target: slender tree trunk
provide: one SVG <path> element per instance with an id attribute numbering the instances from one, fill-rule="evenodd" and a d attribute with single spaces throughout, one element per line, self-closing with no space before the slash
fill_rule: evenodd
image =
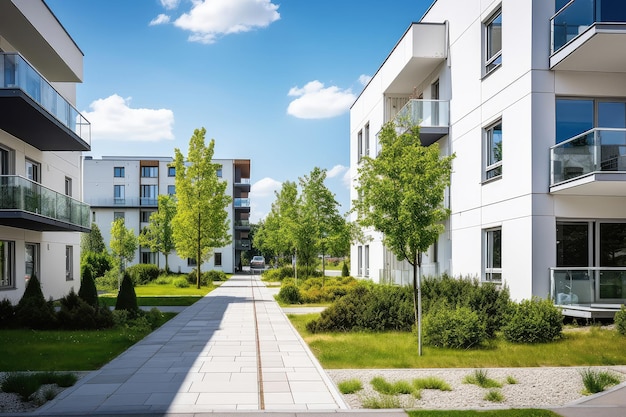
<path id="1" fill-rule="evenodd" d="M 198 213 L 197 236 L 197 251 L 196 255 L 197 275 L 197 289 L 201 288 L 200 282 L 201 272 L 201 234 L 200 230 L 201 220 L 201 215 L 202 214 Z"/>
<path id="2" fill-rule="evenodd" d="M 419 272 L 421 269 L 421 253 L 418 253 L 416 261 L 412 263 L 413 269 L 413 296 L 414 308 L 415 322 L 417 326 L 418 355 L 422 357 L 422 346 L 421 317 L 422 313 L 421 298 L 421 277 L 419 276 Z"/>

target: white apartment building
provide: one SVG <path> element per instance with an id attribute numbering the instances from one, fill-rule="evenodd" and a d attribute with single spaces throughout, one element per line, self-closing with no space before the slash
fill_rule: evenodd
<path id="1" fill-rule="evenodd" d="M 106 156 L 99 159 L 85 157 L 84 166 L 85 201 L 91 205 L 91 221 L 97 225 L 101 231 L 105 243 L 109 248 L 111 225 L 115 218 L 124 217 L 126 228 L 133 229 L 137 236 L 148 224 L 150 215 L 157 210 L 159 195 L 175 195 L 175 170 L 172 157 Z M 250 200 L 248 194 L 250 190 L 250 160 L 213 159 L 213 163 L 221 165 L 218 175 L 229 184 L 225 193 L 234 199 L 228 209 L 232 240 L 230 245 L 215 249 L 212 257 L 200 267 L 205 271 L 213 269 L 231 273 L 237 270 L 241 257 L 241 252 L 250 249 L 249 231 Z M 152 252 L 146 247 L 139 247 L 133 260 L 129 265 L 140 263 L 155 264 L 161 268 L 165 268 L 165 255 Z M 174 250 L 168 257 L 168 264 L 171 271 L 178 272 L 191 272 L 196 266 L 195 259 L 179 258 Z"/>
<path id="2" fill-rule="evenodd" d="M 82 202 L 82 151 L 90 151 L 90 124 L 75 108 L 76 84 L 83 81 L 83 54 L 43 0 L 2 0 L 0 4 L 0 299 L 8 299 L 14 303 L 20 300 L 30 276 L 36 274 L 40 280 L 45 297 L 59 298 L 80 287 L 79 265 L 80 253 L 80 232 L 90 231 L 89 207 Z"/>
<path id="3" fill-rule="evenodd" d="M 609 310 L 626 301 L 626 2 L 619 0 L 436 0 L 418 23 L 412 23 L 350 109 L 351 179 L 356 185 L 358 164 L 363 155 L 377 156 L 376 134 L 384 123 L 406 113 L 421 126 L 422 144 L 438 143 L 442 154 L 456 153 L 450 187 L 444 202 L 452 213 L 438 242 L 424 256 L 424 275 L 477 276 L 480 280 L 507 284 L 513 298 L 519 300 L 536 296 L 553 299 L 568 314 L 586 317 L 613 314 Z M 352 274 L 373 280 L 400 283 L 409 282 L 410 267 L 385 250 L 380 234 L 369 231 L 372 241 L 356 244 L 351 248 Z"/>

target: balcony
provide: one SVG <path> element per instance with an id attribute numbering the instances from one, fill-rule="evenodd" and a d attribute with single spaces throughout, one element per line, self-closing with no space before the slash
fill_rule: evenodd
<path id="1" fill-rule="evenodd" d="M 234 222 L 234 226 L 236 230 L 250 230 L 251 228 L 250 221 L 248 220 L 235 220 Z"/>
<path id="2" fill-rule="evenodd" d="M 235 180 L 234 186 L 239 189 L 245 192 L 249 192 L 251 187 L 251 183 L 250 178 L 241 178 L 237 180 Z"/>
<path id="3" fill-rule="evenodd" d="M 394 119 L 398 126 L 406 126 L 407 124 L 420 126 L 420 138 L 422 145 L 426 146 L 430 145 L 449 133 L 449 102 L 440 100 L 425 100 L 411 99 L 399 110 Z"/>
<path id="4" fill-rule="evenodd" d="M 622 0 L 573 0 L 556 14 L 551 20 L 552 54 L 550 58 L 550 68 L 558 70 L 615 72 L 620 73 L 626 72 L 626 3 Z"/>
<path id="5" fill-rule="evenodd" d="M 248 198 L 234 198 L 233 200 L 233 204 L 235 208 L 235 209 L 240 210 L 249 211 L 250 209 L 250 199 Z"/>
<path id="6" fill-rule="evenodd" d="M 626 129 L 593 129 L 552 147 L 550 151 L 551 157 L 551 175 L 550 192 L 555 194 L 570 195 L 626 195 Z"/>
<path id="7" fill-rule="evenodd" d="M 90 232 L 90 207 L 86 204 L 60 193 L 54 191 L 23 177 L 12 175 L 0 176 L 0 225 L 38 231 L 73 231 Z"/>
<path id="8" fill-rule="evenodd" d="M 0 122 L 0 128 L 21 140 L 43 151 L 90 151 L 90 123 L 66 100 L 20 55 L 16 53 L 0 53 L 0 112 L 3 116 Z"/>
<path id="9" fill-rule="evenodd" d="M 235 249 L 237 250 L 241 250 L 245 251 L 251 249 L 251 244 L 250 240 L 244 239 L 238 239 L 240 240 L 235 240 Z"/>
<path id="10" fill-rule="evenodd" d="M 583 267 L 579 268 L 550 268 L 551 297 L 554 303 L 564 308 L 564 314 L 582 317 L 605 317 L 612 318 L 619 306 L 626 303 L 626 268 L 604 267 Z"/>

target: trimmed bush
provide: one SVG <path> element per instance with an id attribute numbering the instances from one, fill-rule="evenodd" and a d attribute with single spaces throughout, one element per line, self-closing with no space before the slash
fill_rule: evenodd
<path id="1" fill-rule="evenodd" d="M 615 327 L 619 334 L 626 336 L 626 305 L 622 305 L 620 311 L 616 312 L 614 320 Z"/>
<path id="2" fill-rule="evenodd" d="M 208 279 L 210 283 L 217 281 L 225 281 L 227 280 L 227 276 L 225 272 L 216 270 L 213 270 L 206 272 Z"/>
<path id="3" fill-rule="evenodd" d="M 157 279 L 159 275 L 159 270 L 157 266 L 153 264 L 136 264 L 125 269 L 130 275 L 134 285 L 136 286 L 146 284 L 153 281 Z"/>
<path id="4" fill-rule="evenodd" d="M 349 275 L 349 270 L 347 264 L 344 262 L 342 266 L 342 271 L 341 276 L 344 277 L 348 277 Z"/>
<path id="5" fill-rule="evenodd" d="M 176 288 L 187 288 L 191 285 L 190 284 L 187 278 L 181 277 L 174 279 L 173 284 Z"/>
<path id="6" fill-rule="evenodd" d="M 93 277 L 100 277 L 104 276 L 107 272 L 111 270 L 113 266 L 112 256 L 105 252 L 100 253 L 92 252 L 84 252 L 81 257 L 81 270 L 83 265 L 89 265 L 92 269 Z"/>
<path id="7" fill-rule="evenodd" d="M 42 293 L 40 282 L 37 276 L 34 273 L 29 280 L 23 295 L 15 309 L 15 318 L 17 325 L 24 328 L 37 329 L 51 329 L 56 327 L 56 318 L 53 306 L 52 301 L 46 301 Z"/>
<path id="8" fill-rule="evenodd" d="M 93 307 L 86 302 L 72 290 L 69 294 L 60 300 L 60 309 L 57 315 L 59 326 L 64 329 L 73 330 L 88 330 L 108 328 L 113 327 L 113 319 L 111 311 L 108 308 L 99 306 Z"/>
<path id="9" fill-rule="evenodd" d="M 14 319 L 15 313 L 15 309 L 12 304 L 11 301 L 6 298 L 0 301 L 0 328 L 9 328 L 15 326 Z"/>
<path id="10" fill-rule="evenodd" d="M 137 302 L 136 295 L 133 284 L 132 280 L 128 272 L 124 272 L 120 290 L 117 297 L 115 308 L 115 310 L 126 310 L 132 313 L 136 313 L 139 310 Z"/>
<path id="11" fill-rule="evenodd" d="M 92 268 L 87 264 L 82 264 L 81 267 L 81 285 L 78 294 L 79 297 L 83 300 L 89 305 L 95 308 L 98 307 L 98 295 L 95 282 L 93 276 Z"/>
<path id="12" fill-rule="evenodd" d="M 451 309 L 443 305 L 442 307 L 432 310 L 426 316 L 423 324 L 424 336 L 424 342 L 429 345 L 437 347 L 460 349 L 474 347 L 479 345 L 487 338 L 486 327 L 484 321 L 480 319 L 479 314 L 467 307 L 458 307 Z"/>
<path id="13" fill-rule="evenodd" d="M 509 322 L 502 328 L 504 338 L 508 341 L 518 343 L 543 343 L 553 341 L 561 336 L 563 324 L 563 317 L 560 310 L 548 299 L 534 298 L 530 300 L 524 300 L 514 306 L 514 312 L 510 318 Z"/>
<path id="14" fill-rule="evenodd" d="M 200 281 L 200 286 L 209 286 L 213 283 L 212 282 L 210 271 L 204 271 L 206 272 L 201 272 Z M 187 276 L 188 283 L 192 285 L 197 285 L 197 269 L 192 270 Z"/>
<path id="15" fill-rule="evenodd" d="M 263 272 L 262 277 L 263 275 L 263 280 L 268 281 L 282 281 L 286 278 L 294 278 L 294 269 L 290 266 L 284 266 L 279 268 L 273 269 L 269 269 Z"/>
<path id="16" fill-rule="evenodd" d="M 302 301 L 302 299 L 299 288 L 294 285 L 288 284 L 282 286 L 277 296 L 278 299 L 284 303 L 289 304 L 300 304 Z"/>

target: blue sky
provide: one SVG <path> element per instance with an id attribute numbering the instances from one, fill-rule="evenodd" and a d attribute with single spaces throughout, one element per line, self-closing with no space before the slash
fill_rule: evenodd
<path id="1" fill-rule="evenodd" d="M 84 83 L 78 86 L 77 107 L 92 124 L 92 156 L 136 155 L 141 156 L 173 156 L 176 147 L 186 154 L 189 139 L 195 128 L 206 127 L 208 140 L 215 139 L 215 159 L 251 159 L 252 205 L 251 219 L 255 222 L 266 215 L 282 182 L 297 181 L 317 166 L 328 171 L 327 186 L 336 196 L 342 213 L 349 210 L 349 192 L 346 174 L 349 163 L 349 108 L 410 24 L 420 19 L 432 0 L 90 0 L 45 0 L 48 5 L 84 53 Z"/>

